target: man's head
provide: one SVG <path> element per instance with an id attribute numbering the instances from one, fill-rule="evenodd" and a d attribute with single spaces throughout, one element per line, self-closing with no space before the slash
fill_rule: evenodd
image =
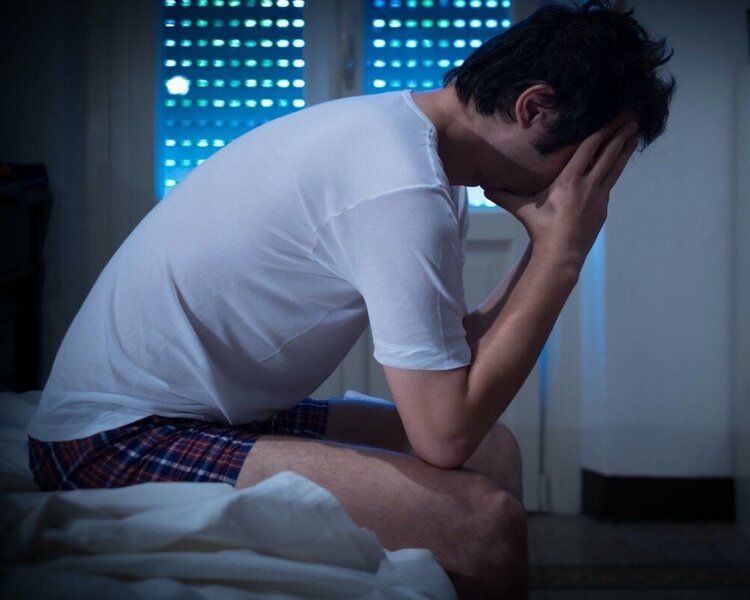
<path id="1" fill-rule="evenodd" d="M 671 58 L 664 39 L 652 41 L 639 23 L 631 17 L 632 11 L 623 14 L 612 10 L 606 1 L 591 0 L 580 6 L 548 5 L 536 11 L 533 15 L 483 44 L 460 66 L 446 73 L 443 83 L 455 86 L 457 98 L 464 104 L 472 103 L 481 115 L 493 115 L 515 122 L 516 101 L 529 88 L 545 84 L 551 93 L 543 99 L 558 117 L 545 127 L 545 134 L 532 143 L 538 152 L 546 155 L 580 142 L 626 109 L 632 110 L 638 122 L 642 148 L 647 146 L 664 131 L 675 83 L 673 77 L 662 79 L 657 70 Z"/>

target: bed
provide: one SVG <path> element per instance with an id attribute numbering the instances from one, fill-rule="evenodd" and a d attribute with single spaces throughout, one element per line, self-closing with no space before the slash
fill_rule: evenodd
<path id="1" fill-rule="evenodd" d="M 224 600 L 265 598 L 280 599 L 316 598 L 409 599 L 455 599 L 453 586 L 430 552 L 423 549 L 385 550 L 371 531 L 357 527 L 338 501 L 323 488 L 297 474 L 287 471 L 241 492 L 224 483 L 148 483 L 117 489 L 38 492 L 29 472 L 25 428 L 41 393 L 37 390 L 20 394 L 0 391 L 0 598 L 220 599 Z"/>

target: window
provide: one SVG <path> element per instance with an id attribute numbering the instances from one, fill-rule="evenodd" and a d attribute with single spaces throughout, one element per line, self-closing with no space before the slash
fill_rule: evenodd
<path id="1" fill-rule="evenodd" d="M 510 0 L 367 0 L 365 12 L 365 59 L 364 92 L 369 93 L 408 88 L 418 90 L 426 90 L 441 87 L 443 74 L 449 69 L 462 64 L 464 58 L 485 41 L 510 26 Z M 479 187 L 467 189 L 470 207 L 497 210 L 496 206 L 484 197 Z"/>
<path id="2" fill-rule="evenodd" d="M 160 22 L 162 49 L 157 120 L 157 190 L 161 197 L 193 168 L 237 136 L 260 124 L 305 106 L 304 91 L 303 27 L 304 0 L 164 0 Z"/>
<path id="3" fill-rule="evenodd" d="M 442 77 L 445 71 L 462 63 L 464 58 L 485 41 L 511 25 L 509 14 L 510 0 L 367 0 L 365 14 L 366 49 L 365 54 L 365 94 L 394 89 L 431 89 L 442 86 Z"/>
<path id="4" fill-rule="evenodd" d="M 162 54 L 159 69 L 157 128 L 157 189 L 162 197 L 193 168 L 237 136 L 265 122 L 305 106 L 306 73 L 304 56 L 305 34 L 306 14 L 322 6 L 302 0 L 163 0 L 159 23 Z M 360 30 L 352 33 L 361 37 L 364 56 L 362 93 L 376 93 L 406 88 L 426 90 L 442 86 L 442 75 L 489 38 L 511 25 L 510 0 L 364 0 Z M 478 188 L 468 190 L 472 207 L 493 207 Z"/>

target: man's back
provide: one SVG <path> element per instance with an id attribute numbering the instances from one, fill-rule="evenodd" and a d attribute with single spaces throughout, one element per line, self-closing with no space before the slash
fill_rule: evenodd
<path id="1" fill-rule="evenodd" d="M 334 101 L 272 122 L 241 137 L 206 161 L 149 213 L 107 265 L 66 336 L 45 389 L 42 407 L 29 432 L 39 439 L 69 439 L 124 425 L 150 414 L 240 423 L 267 419 L 277 410 L 289 408 L 314 391 L 336 367 L 367 326 L 369 308 L 382 358 L 409 367 L 399 357 L 437 343 L 437 350 L 422 358 L 423 363 L 443 351 L 447 366 L 469 363 L 460 323 L 464 312 L 460 271 L 466 207 L 449 186 L 438 157 L 434 129 L 406 92 Z M 410 317 L 405 326 L 393 312 L 404 280 L 438 298 L 424 298 L 438 310 L 421 323 Z M 446 321 L 452 347 L 441 348 L 440 328 L 431 327 L 431 320 Z M 420 285 L 418 281 L 424 260 L 443 264 Z M 421 254 L 411 270 L 402 255 Z"/>

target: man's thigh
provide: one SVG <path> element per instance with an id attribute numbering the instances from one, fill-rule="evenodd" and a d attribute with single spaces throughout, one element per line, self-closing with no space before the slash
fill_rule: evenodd
<path id="1" fill-rule="evenodd" d="M 293 471 L 328 489 L 345 507 L 359 525 L 375 530 L 386 547 L 393 549 L 403 547 L 402 533 L 408 531 L 417 532 L 423 525 L 414 521 L 421 510 L 436 518 L 441 513 L 470 509 L 475 501 L 467 491 L 473 486 L 490 494 L 497 489 L 488 479 L 473 473 L 440 469 L 429 465 L 411 455 L 393 451 L 363 446 L 357 446 L 330 441 L 278 436 L 262 436 L 256 442 L 245 460 L 235 486 L 241 488 L 253 485 L 283 471 Z M 425 534 L 435 526 L 434 522 L 425 524 Z M 411 511 L 410 506 L 420 510 Z"/>
<path id="2" fill-rule="evenodd" d="M 340 400 L 329 400 L 328 421 L 325 432 L 325 439 L 338 442 L 384 449 L 409 454 L 414 454 L 394 403 L 383 400 Z M 465 463 L 465 468 L 486 475 L 523 502 L 521 452 L 518 443 L 511 431 L 499 422 L 490 431 L 471 458 Z"/>
<path id="3" fill-rule="evenodd" d="M 251 486 L 283 471 L 291 470 L 324 487 L 336 497 L 359 526 L 373 530 L 385 547 L 392 550 L 409 547 L 429 548 L 456 582 L 462 575 L 501 586 L 498 560 L 510 560 L 514 577 L 525 569 L 526 545 L 525 515 L 521 504 L 514 496 L 485 476 L 468 470 L 447 470 L 432 466 L 411 455 L 394 451 L 329 441 L 277 436 L 261 436 L 247 456 L 236 484 L 236 488 Z"/>

